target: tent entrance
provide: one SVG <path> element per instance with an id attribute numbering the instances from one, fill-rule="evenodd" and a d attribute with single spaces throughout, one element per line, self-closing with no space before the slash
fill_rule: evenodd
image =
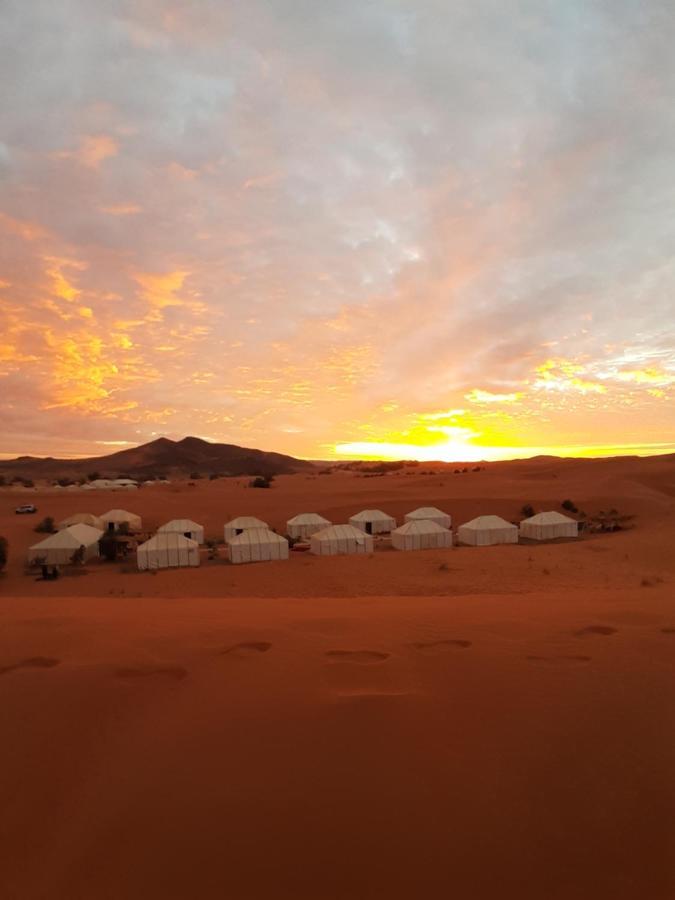
<path id="1" fill-rule="evenodd" d="M 188 531 L 186 532 L 184 532 L 184 537 L 189 538 L 187 539 L 192 539 L 192 533 Z"/>
<path id="2" fill-rule="evenodd" d="M 367 534 L 372 535 L 372 522 L 366 522 L 365 525 L 365 530 Z"/>
<path id="3" fill-rule="evenodd" d="M 108 532 L 114 532 L 115 530 L 115 523 L 113 522 L 109 522 L 108 525 Z"/>

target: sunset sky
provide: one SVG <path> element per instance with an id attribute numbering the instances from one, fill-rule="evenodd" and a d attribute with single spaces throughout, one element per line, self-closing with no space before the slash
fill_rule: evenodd
<path id="1" fill-rule="evenodd" d="M 675 446 L 675 10 L 672 0 L 200 0 L 4 0 L 0 9 L 0 454 L 96 455 L 154 439 L 188 434 L 312 458 L 357 456 L 468 460 L 540 453 L 592 454 L 672 451 Z"/>

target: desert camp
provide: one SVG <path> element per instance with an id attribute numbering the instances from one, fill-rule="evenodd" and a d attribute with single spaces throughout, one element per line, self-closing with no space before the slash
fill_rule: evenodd
<path id="1" fill-rule="evenodd" d="M 8 0 L 0 4 L 0 868 L 0 900 L 675 900 L 675 25 L 675 0 L 243 0 Z"/>

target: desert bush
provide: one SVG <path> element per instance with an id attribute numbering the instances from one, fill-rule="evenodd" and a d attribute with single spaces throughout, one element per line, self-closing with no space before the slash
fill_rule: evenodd
<path id="1" fill-rule="evenodd" d="M 35 532 L 40 533 L 45 533 L 52 534 L 56 532 L 55 522 L 52 516 L 48 516 L 38 523 L 34 529 Z"/>
<path id="2" fill-rule="evenodd" d="M 0 487 L 4 487 L 6 485 L 6 481 L 5 476 L 0 475 Z"/>
<path id="3" fill-rule="evenodd" d="M 525 518 L 529 518 L 535 515 L 534 507 L 530 504 L 525 504 L 521 509 L 521 513 Z"/>
<path id="4" fill-rule="evenodd" d="M 566 510 L 573 513 L 577 513 L 578 509 L 574 503 L 574 502 L 569 499 L 567 499 L 562 502 L 561 507 Z"/>
<path id="5" fill-rule="evenodd" d="M 8 557 L 9 545 L 7 539 L 1 536 L 0 537 L 0 572 L 4 569 L 7 563 Z"/>
<path id="6" fill-rule="evenodd" d="M 257 476 L 249 482 L 249 486 L 253 488 L 270 488 L 274 476 Z"/>
<path id="7" fill-rule="evenodd" d="M 197 472 L 192 472 L 189 476 L 191 480 L 198 480 L 202 477 L 201 473 Z"/>

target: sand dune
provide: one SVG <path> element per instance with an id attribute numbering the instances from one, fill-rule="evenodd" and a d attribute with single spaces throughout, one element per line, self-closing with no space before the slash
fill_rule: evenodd
<path id="1" fill-rule="evenodd" d="M 487 511 L 513 518 L 525 501 L 541 506 L 570 496 L 589 513 L 612 506 L 636 516 L 634 530 L 567 543 L 404 553 L 377 551 L 372 558 L 313 559 L 294 553 L 288 562 L 235 567 L 220 562 L 189 573 L 138 574 L 103 565 L 53 583 L 34 583 L 16 557 L 33 541 L 32 522 L 9 513 L 17 495 L 3 492 L 0 532 L 9 536 L 15 558 L 0 583 L 0 702 L 2 707 L 0 885 L 1 896 L 43 900 L 115 898 L 306 898 L 330 900 L 426 897 L 667 900 L 675 893 L 673 676 L 675 671 L 674 461 L 632 460 L 586 464 L 548 461 L 495 466 L 474 476 L 284 477 L 272 491 L 253 491 L 231 482 L 142 491 L 124 501 L 153 525 L 186 514 L 215 531 L 232 515 L 251 512 L 278 526 L 305 507 L 338 521 L 349 511 L 372 505 L 396 515 L 429 502 L 449 510 L 456 522 Z M 77 495 L 36 494 L 41 513 L 62 517 L 83 507 Z M 86 498 L 94 513 L 111 505 L 106 497 Z"/>

